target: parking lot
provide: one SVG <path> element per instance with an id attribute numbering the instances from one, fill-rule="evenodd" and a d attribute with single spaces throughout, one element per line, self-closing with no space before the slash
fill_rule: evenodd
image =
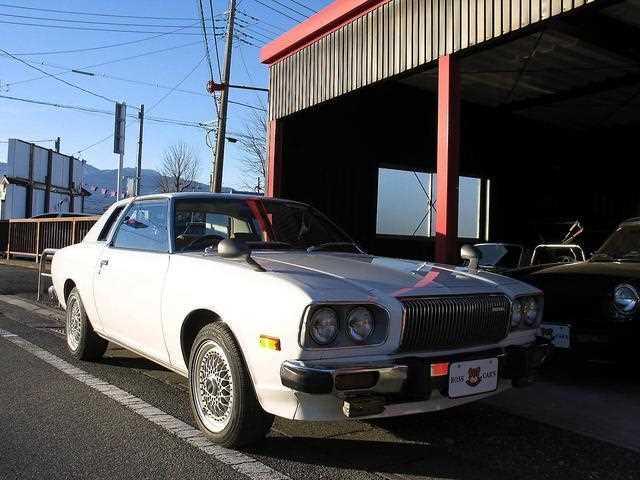
<path id="1" fill-rule="evenodd" d="M 76 362 L 65 351 L 58 310 L 34 303 L 36 271 L 0 264 L 0 405 L 0 429 L 4 434 L 0 478 L 276 478 L 499 479 L 503 478 L 636 479 L 640 470 L 640 378 L 634 366 L 597 361 L 575 361 L 562 357 L 549 366 L 534 387 L 510 391 L 490 400 L 432 414 L 370 422 L 312 423 L 277 420 L 266 442 L 240 452 L 207 446 L 194 434 L 185 381 L 177 375 L 114 346 L 99 363 Z"/>

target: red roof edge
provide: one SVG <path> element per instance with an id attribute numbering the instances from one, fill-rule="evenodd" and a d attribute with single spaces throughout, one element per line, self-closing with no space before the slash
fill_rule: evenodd
<path id="1" fill-rule="evenodd" d="M 351 21 L 381 4 L 385 3 L 391 0 L 335 0 L 334 2 L 263 47 L 260 53 L 261 62 L 268 65 L 272 64 L 309 44 L 328 33 Z"/>

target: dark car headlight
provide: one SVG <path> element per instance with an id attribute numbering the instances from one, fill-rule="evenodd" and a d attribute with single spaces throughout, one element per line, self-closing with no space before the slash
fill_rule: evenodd
<path id="1" fill-rule="evenodd" d="M 324 307 L 315 311 L 311 317 L 309 323 L 309 333 L 312 339 L 319 345 L 329 345 L 337 336 L 339 323 L 337 314 L 332 308 Z"/>
<path id="2" fill-rule="evenodd" d="M 524 297 L 519 297 L 512 302 L 511 321 L 511 326 L 512 330 L 519 328 L 537 328 L 541 322 L 542 316 L 543 301 L 541 296 L 522 296 Z"/>
<path id="3" fill-rule="evenodd" d="M 370 310 L 364 307 L 356 307 L 347 315 L 347 327 L 349 336 L 356 342 L 363 342 L 374 332 L 374 318 Z"/>
<path id="4" fill-rule="evenodd" d="M 614 289 L 613 303 L 617 312 L 623 315 L 632 315 L 636 310 L 640 301 L 640 297 L 636 289 L 632 286 L 628 284 L 620 284 Z"/>

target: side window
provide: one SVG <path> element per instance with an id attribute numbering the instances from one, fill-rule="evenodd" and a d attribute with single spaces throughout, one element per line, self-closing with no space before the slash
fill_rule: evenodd
<path id="1" fill-rule="evenodd" d="M 123 248 L 159 252 L 168 252 L 167 209 L 169 203 L 165 200 L 141 200 L 133 203 L 131 207 L 125 214 L 118 227 L 113 244 L 114 248 Z"/>
<path id="2" fill-rule="evenodd" d="M 99 241 L 105 241 L 108 237 L 109 233 L 112 229 L 116 221 L 120 215 L 124 207 L 123 205 L 119 207 L 115 208 L 111 215 L 105 223 L 97 239 Z"/>

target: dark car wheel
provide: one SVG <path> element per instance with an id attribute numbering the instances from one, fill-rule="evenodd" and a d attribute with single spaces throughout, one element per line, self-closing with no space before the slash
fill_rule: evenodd
<path id="1" fill-rule="evenodd" d="M 218 444 L 229 447 L 239 447 L 262 440 L 271 427 L 274 417 L 263 410 L 258 402 L 250 376 L 245 365 L 241 351 L 228 327 L 219 322 L 204 326 L 195 339 L 190 356 L 189 369 L 190 398 L 193 415 L 200 429 L 210 438 Z"/>
<path id="2" fill-rule="evenodd" d="M 108 346 L 108 341 L 98 336 L 94 331 L 88 318 L 79 294 L 77 288 L 74 288 L 69 295 L 67 302 L 65 328 L 66 340 L 66 344 L 69 351 L 75 358 L 82 360 L 97 360 L 102 357 Z"/>

